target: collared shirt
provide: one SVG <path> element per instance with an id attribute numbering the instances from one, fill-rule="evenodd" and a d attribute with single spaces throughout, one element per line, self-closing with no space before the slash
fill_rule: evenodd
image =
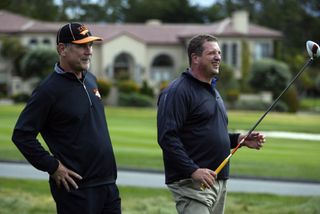
<path id="1" fill-rule="evenodd" d="M 159 96 L 157 121 L 158 127 L 158 142 L 162 149 L 165 169 L 166 180 L 166 184 L 183 179 L 189 178 L 194 171 L 199 168 L 207 168 L 215 170 L 219 165 L 230 153 L 230 149 L 236 146 L 239 134 L 228 134 L 228 119 L 225 107 L 219 92 L 211 85 L 194 78 L 188 71 L 183 73 L 180 77 L 172 82 Z M 228 179 L 229 175 L 229 167 L 228 163 L 219 174 L 217 179 Z"/>
<path id="2" fill-rule="evenodd" d="M 50 174 L 54 173 L 58 166 L 58 159 L 70 169 L 80 174 L 83 178 L 78 184 L 80 188 L 105 184 L 115 183 L 117 175 L 117 169 L 106 120 L 103 103 L 100 96 L 98 96 L 98 87 L 95 76 L 91 73 L 87 72 L 82 82 L 77 79 L 76 75 L 70 72 L 64 72 L 56 63 L 55 71 L 48 75 L 34 91 L 30 99 L 19 117 L 13 132 L 12 140 L 30 163 L 35 167 Z M 49 149 L 51 154 L 43 148 L 36 137 L 40 132 Z"/>

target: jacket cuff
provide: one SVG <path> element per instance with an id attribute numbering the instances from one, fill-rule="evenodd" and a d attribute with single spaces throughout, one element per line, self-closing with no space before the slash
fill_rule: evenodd
<path id="1" fill-rule="evenodd" d="M 193 167 L 188 170 L 188 174 L 190 178 L 191 176 L 196 170 L 200 168 L 199 166 L 195 166 Z"/>
<path id="2" fill-rule="evenodd" d="M 48 172 L 51 176 L 58 168 L 59 164 L 58 160 L 54 159 L 50 165 L 49 170 L 48 168 Z"/>
<path id="3" fill-rule="evenodd" d="M 241 133 L 232 133 L 234 134 L 229 134 L 229 136 L 231 144 L 231 148 L 235 148 L 238 144 L 240 142 L 238 142 L 240 134 Z"/>

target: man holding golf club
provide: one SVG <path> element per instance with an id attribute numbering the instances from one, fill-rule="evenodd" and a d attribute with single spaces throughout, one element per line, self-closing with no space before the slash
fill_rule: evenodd
<path id="1" fill-rule="evenodd" d="M 254 132 L 247 136 L 236 133 L 228 133 L 228 120 L 225 108 L 221 97 L 215 86 L 216 77 L 218 76 L 221 59 L 221 51 L 216 38 L 210 35 L 199 35 L 192 38 L 188 46 L 188 55 L 190 68 L 183 72 L 181 76 L 172 82 L 159 96 L 157 121 L 158 129 L 158 142 L 163 151 L 163 155 L 165 170 L 166 183 L 169 189 L 173 194 L 176 203 L 176 207 L 179 214 L 198 214 L 224 213 L 224 208 L 226 197 L 226 182 L 229 177 L 229 163 L 218 172 L 214 171 L 224 160 L 230 153 L 230 149 L 236 147 L 240 141 L 242 146 L 260 150 L 265 140 L 262 134 Z"/>
<path id="2" fill-rule="evenodd" d="M 20 115 L 13 132 L 12 140 L 26 158 L 35 168 L 47 172 L 50 176 L 49 181 L 52 195 L 55 201 L 58 214 L 69 214 L 73 213 L 90 214 L 121 214 L 121 201 L 116 183 L 117 169 L 104 111 L 104 106 L 101 100 L 95 76 L 89 70 L 92 53 L 92 46 L 94 41 L 103 40 L 99 37 L 92 36 L 90 31 L 85 25 L 78 23 L 69 23 L 58 29 L 56 42 L 59 61 L 54 67 L 53 71 L 34 91 L 26 106 Z M 51 153 L 45 150 L 36 137 L 40 132 Z"/>

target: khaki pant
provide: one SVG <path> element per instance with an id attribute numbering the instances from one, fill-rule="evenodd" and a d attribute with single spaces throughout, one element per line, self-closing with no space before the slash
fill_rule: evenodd
<path id="1" fill-rule="evenodd" d="M 227 180 L 219 180 L 215 181 L 214 186 L 209 189 L 201 190 L 200 187 L 200 183 L 196 182 L 191 179 L 185 179 L 168 185 L 169 190 L 172 192 L 176 203 L 176 208 L 179 214 L 223 214 L 225 205 L 226 195 L 226 188 Z"/>

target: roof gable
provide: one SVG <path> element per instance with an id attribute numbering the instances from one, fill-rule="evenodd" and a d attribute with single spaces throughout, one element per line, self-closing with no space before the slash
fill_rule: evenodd
<path id="1" fill-rule="evenodd" d="M 282 37 L 282 32 L 249 23 L 248 24 L 248 33 L 238 32 L 234 26 L 232 18 L 227 18 L 220 21 L 209 24 L 169 24 L 165 23 L 149 24 L 144 24 L 140 23 L 134 24 L 128 24 L 86 23 L 89 27 L 93 34 L 95 34 L 103 38 L 105 42 L 112 40 L 116 36 L 125 34 L 136 40 L 149 44 L 179 44 L 181 39 L 189 38 L 200 33 L 205 33 L 214 35 L 218 37 L 255 37 L 278 38 Z M 9 34 L 23 32 L 33 33 L 46 32 L 55 34 L 64 23 L 50 22 L 45 22 L 39 21 L 2 10 L 0 10 L 0 33 L 5 33 Z"/>

